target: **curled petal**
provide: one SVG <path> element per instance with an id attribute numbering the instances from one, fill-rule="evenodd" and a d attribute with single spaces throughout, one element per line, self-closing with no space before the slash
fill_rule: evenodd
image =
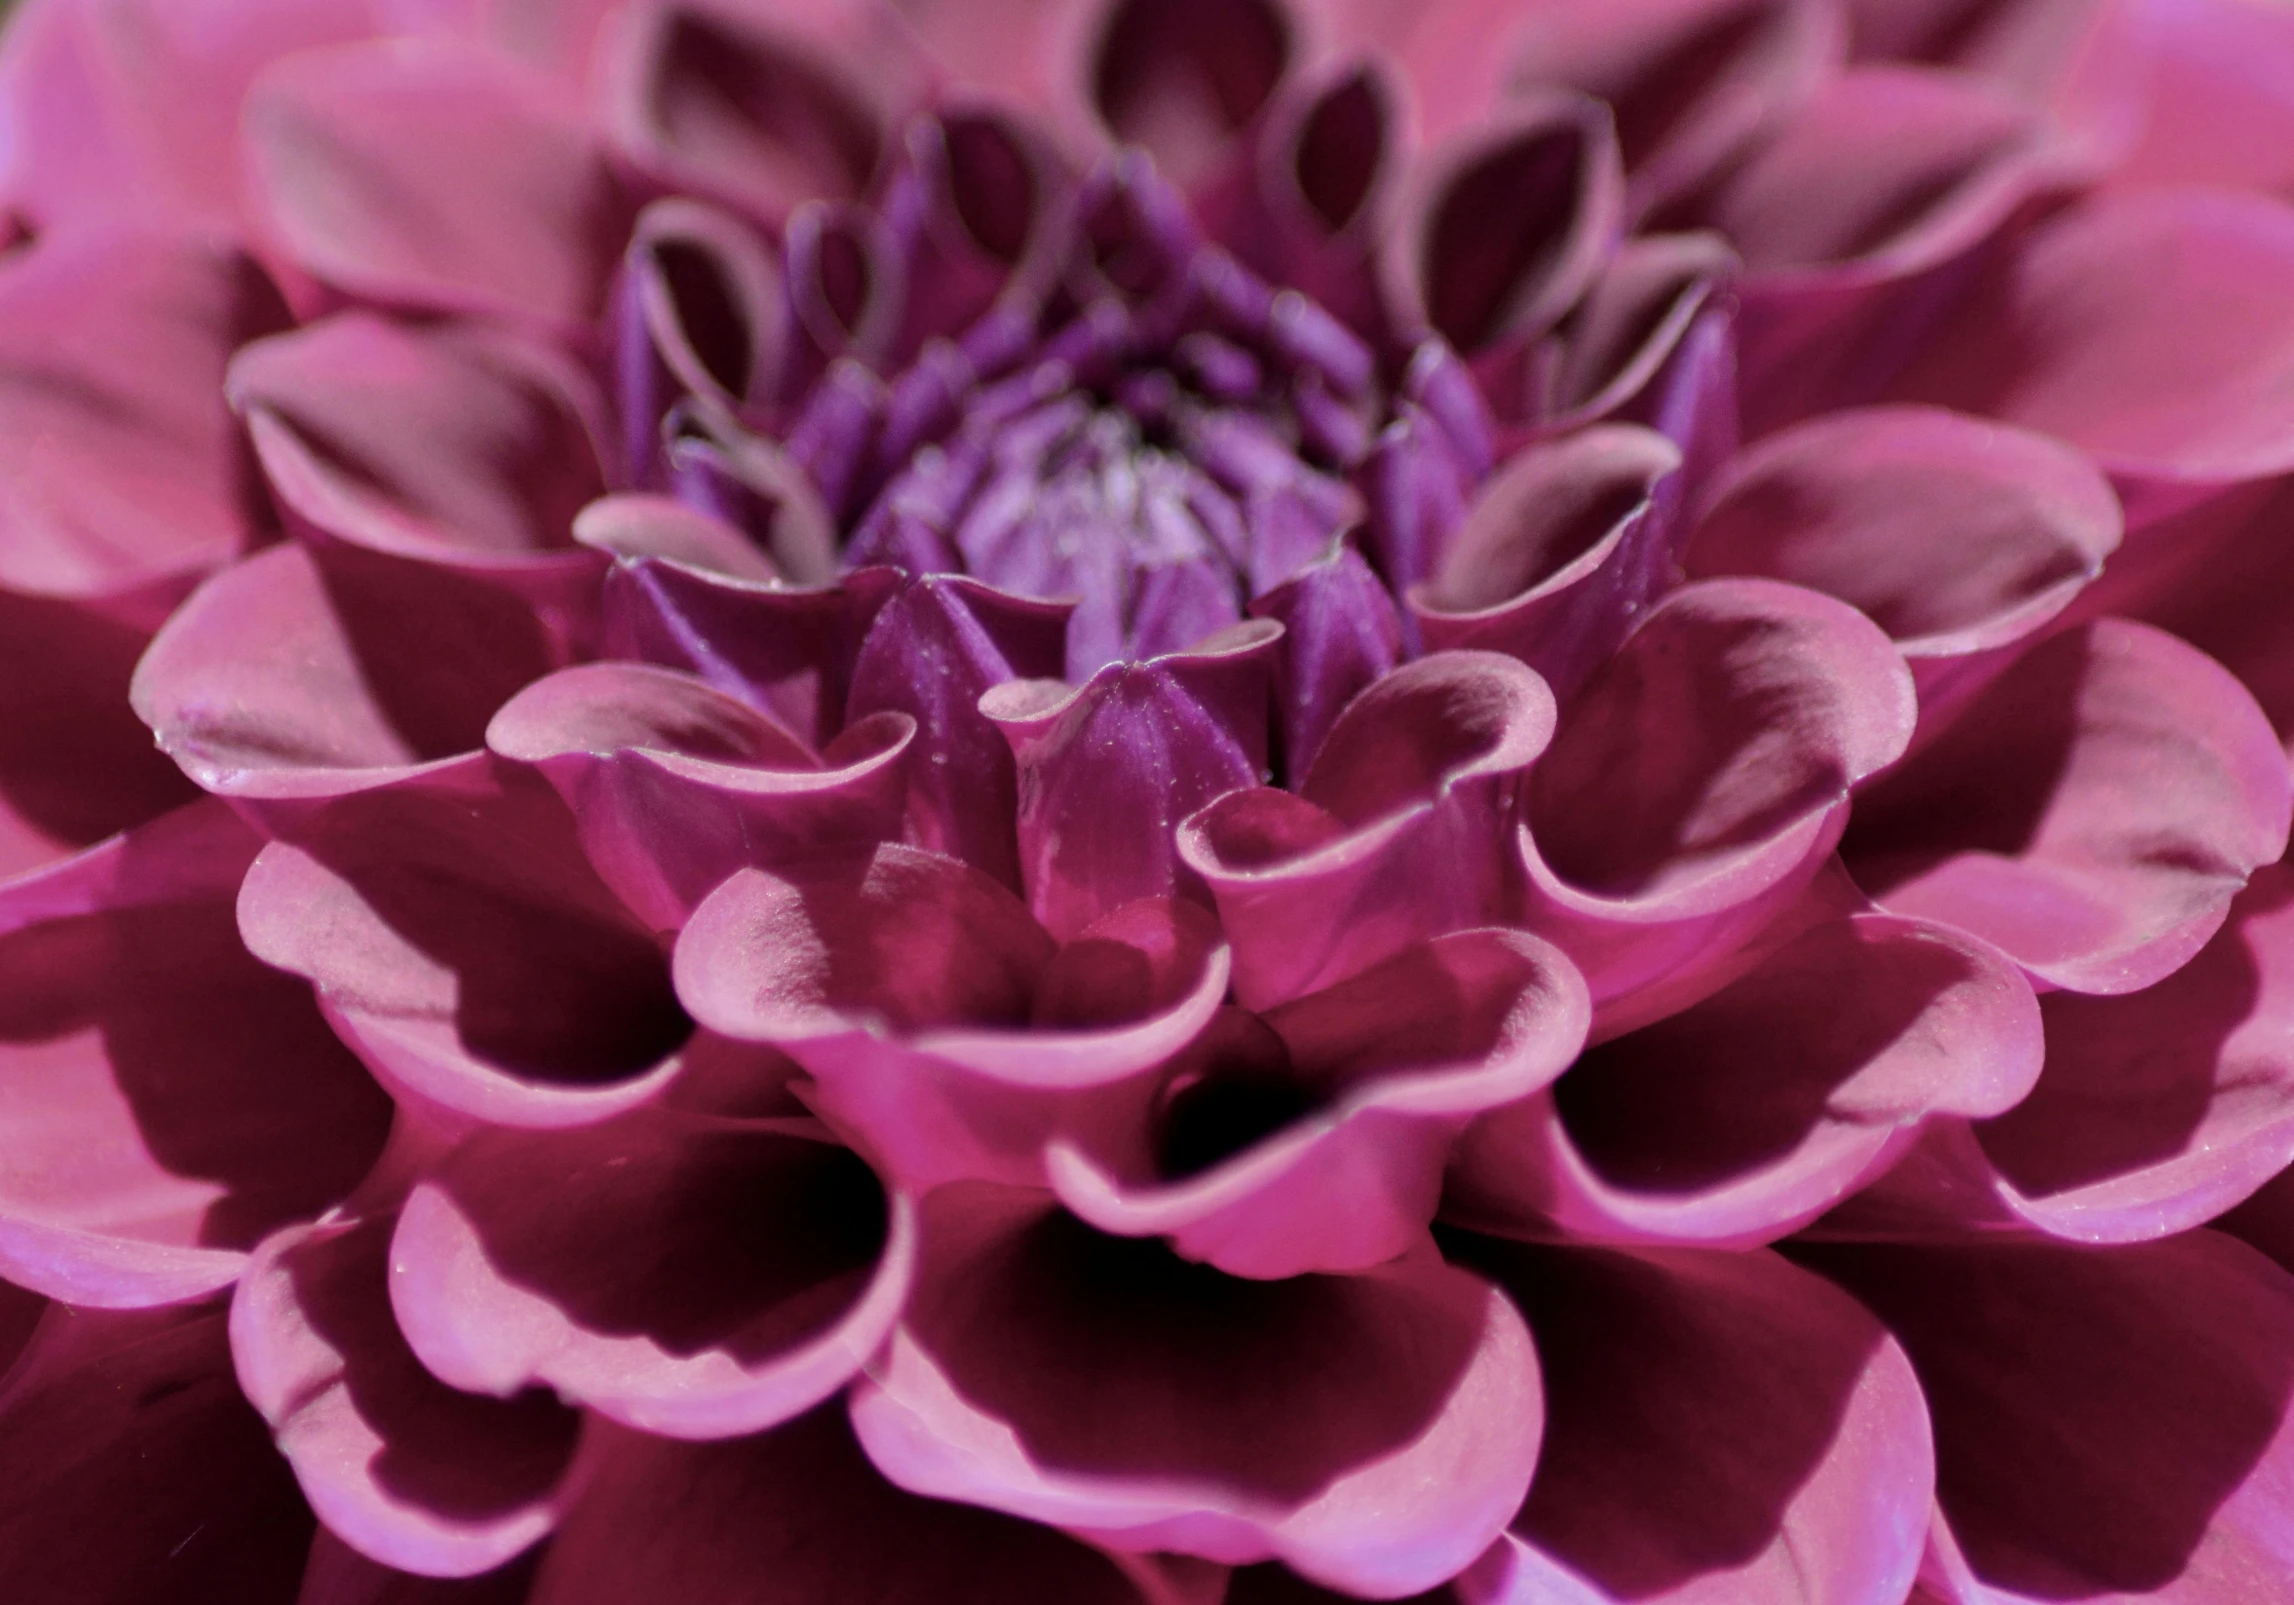
<path id="1" fill-rule="evenodd" d="M 11 1281 L 82 1306 L 138 1307 L 195 1298 L 230 1284 L 263 1234 L 336 1205 L 358 1185 L 381 1150 L 391 1121 L 388 1101 L 334 1039 L 303 985 L 255 963 L 240 945 L 230 909 L 238 880 L 259 842 L 219 804 L 203 803 L 173 813 L 8 888 L 0 898 L 0 1271 Z"/>
<path id="2" fill-rule="evenodd" d="M 1893 389 L 1901 399 L 1939 403 L 2057 436 L 2085 452 L 2122 483 L 2206 487 L 2270 477 L 2294 464 L 2294 429 L 2286 421 L 2294 348 L 2294 207 L 2260 196 L 2193 190 L 2159 190 L 2092 199 L 2033 229 L 2015 245 Z"/>
<path id="3" fill-rule="evenodd" d="M 883 1360 L 852 1397 L 853 1424 L 872 1461 L 899 1485 L 1083 1531 L 1122 1549 L 1169 1549 L 1233 1564 L 1272 1557 L 1346 1592 L 1393 1597 L 1439 1584 L 1481 1554 L 1519 1503 L 1535 1458 L 1543 1407 L 1527 1330 L 1501 1294 L 1426 1253 L 1355 1276 L 1247 1282 L 1183 1262 L 1155 1242 L 1101 1237 L 1026 1191 L 964 1185 L 939 1190 L 924 1203 L 925 1241 L 917 1293 Z"/>
<path id="4" fill-rule="evenodd" d="M 1165 1236 L 1183 1256 L 1237 1275 L 1263 1278 L 1364 1269 L 1416 1247 L 1433 1216 L 1452 1140 L 1476 1114 L 1532 1093 L 1566 1068 L 1581 1045 L 1591 1014 L 1581 981 L 1556 949 L 1518 932 L 1471 931 L 1441 937 L 1266 1015 L 1281 1063 L 1262 1067 L 1224 1055 L 1210 1038 L 1165 1071 L 1159 1134 L 1134 1125 L 1118 1147 L 1095 1154 L 1070 1141 L 1052 1149 L 1048 1174 L 1069 1209 L 1104 1232 Z"/>
<path id="5" fill-rule="evenodd" d="M 1429 650 L 1466 647 L 1505 652 L 1535 668 L 1564 700 L 1574 696 L 1673 577 L 1681 534 L 1675 498 L 1659 495 L 1659 487 L 1682 466 L 1681 451 L 1661 434 L 1629 425 L 1606 425 L 1518 453 L 1480 488 L 1432 578 L 1409 592 L 1410 608 Z"/>
<path id="6" fill-rule="evenodd" d="M 2132 621 L 2106 620 L 2045 640 L 1975 696 L 1940 735 L 1859 800 L 1843 853 L 1858 882 L 1888 909 L 1957 925 L 1994 943 L 2050 985 L 2096 994 L 2137 991 L 2181 967 L 2213 934 L 2249 872 L 2282 854 L 2294 797 L 2284 753 L 2250 694 L 2219 665 L 2171 636 Z"/>
<path id="7" fill-rule="evenodd" d="M 1590 1050 L 1547 1096 L 1485 1118 L 1463 1143 L 1449 1213 L 1495 1230 L 1623 1241 L 1687 1241 L 1731 1246 L 1776 1239 L 1820 1214 L 1899 1158 L 1931 1115 L 1996 1115 L 2026 1094 L 2038 1076 L 2043 1049 L 2038 1007 L 2023 976 L 1982 944 L 1919 922 L 1865 914 L 1812 929 L 1700 1004 Z"/>
<path id="8" fill-rule="evenodd" d="M 1693 1601 L 1737 1605 L 1781 1599 L 1836 1605 L 1902 1598 L 1919 1564 L 1935 1474 L 1926 1406 L 1907 1357 L 1876 1319 L 1833 1285 L 1768 1253 L 1537 1248 L 1458 1240 L 1467 1262 L 1497 1279 L 1533 1324 L 1551 1404 L 1536 1480 L 1501 1549 L 1461 1581 L 1461 1592 L 1482 1605 L 1525 1605 L 1558 1599 Z"/>
<path id="9" fill-rule="evenodd" d="M 546 80 L 497 53 L 439 39 L 356 45 L 292 56 L 265 74 L 248 96 L 245 124 L 253 208 L 298 264 L 324 282 L 373 301 L 457 312 L 524 313 L 557 325 L 584 323 L 598 313 L 631 213 L 600 146 Z"/>
<path id="10" fill-rule="evenodd" d="M 1277 282 L 1293 285 L 1362 333 L 1376 332 L 1383 314 L 1377 303 L 1374 249 L 1404 167 L 1402 91 L 1384 64 L 1371 60 L 1347 62 L 1296 85 L 1272 108 L 1258 147 L 1251 226 L 1227 234 L 1261 271 Z"/>
<path id="11" fill-rule="evenodd" d="M 2108 483 L 2084 458 L 2043 437 L 1931 408 L 1875 408 L 1838 412 L 1771 436 L 1735 461 L 1705 503 L 1686 559 L 1691 575 L 1760 574 L 1817 589 L 1854 605 L 1887 631 L 1919 675 L 1946 660 L 2011 644 L 2058 615 L 2118 546 L 2124 518 Z"/>
<path id="12" fill-rule="evenodd" d="M 537 1395 L 515 1400 L 481 1398 L 443 1384 L 424 1369 L 393 1321 L 390 1300 L 390 1220 L 385 1218 L 298 1228 L 275 1235 L 260 1249 L 233 1298 L 230 1325 L 233 1355 L 246 1397 L 267 1420 L 314 1509 L 333 1532 L 384 1564 L 425 1575 L 465 1576 L 491 1570 L 530 1546 L 553 1526 L 559 1485 L 572 1455 L 579 1419 L 556 1401 Z"/>
<path id="13" fill-rule="evenodd" d="M 1272 98 L 1300 49 L 1293 9 L 1269 0 L 1250 0 L 1237 4 L 1160 4 L 1142 0 L 1108 0 L 1089 9 L 1098 13 L 1097 33 L 1089 48 L 1087 96 L 1094 114 L 1113 142 L 1145 150 L 1165 178 L 1186 189 L 1215 177 L 1234 153 L 1238 135 L 1251 125 Z"/>
<path id="14" fill-rule="evenodd" d="M 802 1414 L 846 1382 L 882 1341 L 901 1305 L 913 1266 L 914 1206 L 886 1190 L 850 1150 L 763 1124 L 652 1111 L 569 1133 L 482 1132 L 468 1139 L 408 1196 L 390 1250 L 390 1296 L 408 1341 L 433 1373 L 459 1387 L 506 1398 L 536 1384 L 632 1427 L 687 1439 L 743 1436 Z"/>
<path id="15" fill-rule="evenodd" d="M 0 1573 L 29 1598 L 78 1605 L 133 1599 L 285 1600 L 292 1597 L 311 1541 L 312 1520 L 288 1469 L 234 1383 L 223 1309 L 209 1306 L 131 1313 L 52 1309 L 0 1392 Z"/>
<path id="16" fill-rule="evenodd" d="M 1552 696 L 1534 673 L 1496 654 L 1452 652 L 1420 660 L 1379 680 L 1349 705 L 1320 750 L 1297 795 L 1260 787 L 1227 795 L 1185 820 L 1177 837 L 1182 860 L 1209 887 L 1236 955 L 1236 995 L 1246 1006 L 1263 1009 L 1366 967 L 1427 936 L 1498 922 L 1510 893 L 1506 837 L 1519 775 L 1545 751 L 1555 725 Z"/>
<path id="17" fill-rule="evenodd" d="M 1812 592 L 1766 581 L 1705 581 L 1672 592 L 1647 613 L 1565 713 L 1553 744 L 1525 783 L 1519 843 L 1529 924 L 1559 943 L 1587 974 L 1608 1035 L 1641 989 L 1705 969 L 1800 895 L 1840 837 L 1850 787 L 1900 756 L 1912 732 L 1915 711 L 1910 672 L 1877 627 L 1846 606 Z"/>
<path id="18" fill-rule="evenodd" d="M 2197 956 L 2163 981 L 2121 998 L 2056 992 L 2040 1000 L 2046 1031 L 2046 1068 L 2029 1096 L 2008 1112 L 1966 1128 L 1936 1132 L 1882 1182 L 1823 1223 L 1835 1235 L 1919 1235 L 1971 1226 L 2023 1226 L 2077 1242 L 2124 1242 L 2163 1236 L 2202 1224 L 2253 1193 L 2294 1159 L 2294 931 L 2287 873 L 2276 866 L 2261 871 L 2232 905 L 2228 923 Z"/>
<path id="19" fill-rule="evenodd" d="M 541 1549 L 528 1550 L 524 1557 L 476 1577 L 434 1578 L 404 1571 L 373 1561 L 323 1527 L 314 1535 L 295 1605 L 526 1605 Z"/>
<path id="20" fill-rule="evenodd" d="M 1518 100 L 1496 124 L 1439 159 L 1408 208 L 1408 221 L 1386 248 L 1386 283 L 1394 320 L 1403 331 L 1436 333 L 1470 362 L 1492 409 L 1502 417 L 1518 416 L 1531 398 L 1521 363 L 1530 343 L 1556 323 L 1583 295 L 1616 245 L 1623 212 L 1623 179 L 1612 122 L 1600 103 L 1567 92 L 1547 91 Z"/>
<path id="21" fill-rule="evenodd" d="M 1402 652 L 1402 626 L 1390 595 L 1352 543 L 1341 541 L 1279 585 L 1251 601 L 1250 613 L 1281 623 L 1285 632 L 1278 647 L 1276 693 L 1284 771 L 1294 778 L 1305 776 L 1336 721 L 1358 694 L 1397 666 Z"/>
<path id="22" fill-rule="evenodd" d="M 914 580 L 876 614 L 854 662 L 846 716 L 856 720 L 880 713 L 909 716 L 916 724 L 915 757 L 909 768 L 910 839 L 929 849 L 962 859 L 1017 890 L 1021 883 L 1014 820 L 1018 807 L 1017 771 L 1010 746 L 979 706 L 983 694 L 1008 680 L 1057 677 L 1064 662 L 1067 605 L 1011 596 L 961 576 L 926 575 Z"/>
<path id="23" fill-rule="evenodd" d="M 389 782 L 411 769 L 478 748 L 492 713 L 517 690 L 554 667 L 551 646 L 531 610 L 501 591 L 342 546 L 319 556 L 302 543 L 285 543 L 228 568 L 200 588 L 170 619 L 137 666 L 132 688 L 135 710 L 165 750 L 203 789 L 261 806 L 328 797 Z"/>
<path id="24" fill-rule="evenodd" d="M 573 813 L 589 860 L 625 905 L 660 931 L 676 930 L 708 893 L 739 868 L 852 849 L 899 837 L 906 788 L 904 772 L 916 725 L 893 713 L 853 724 L 818 758 L 778 725 L 745 703 L 684 675 L 640 664 L 598 663 L 561 671 L 528 687 L 496 713 L 487 734 L 493 752 L 538 767 Z"/>
<path id="25" fill-rule="evenodd" d="M 2115 1596 L 2202 1605 L 2251 1597 L 2254 1582 L 2294 1573 L 2288 1530 L 2290 1345 L 2294 1345 L 2294 1280 L 2250 1248 L 2219 1234 L 2199 1230 L 2156 1243 L 2101 1250 L 2057 1244 L 1811 1245 L 1794 1256 L 1844 1284 L 1881 1316 L 1910 1355 L 1928 1402 L 1936 1440 L 1938 1530 L 1928 1584 L 1951 1605 L 2010 1605 L 2033 1598 Z"/>
<path id="26" fill-rule="evenodd" d="M 1687 450 L 1688 435 L 1663 419 L 1665 392 L 1681 382 L 1677 373 L 1697 357 L 1692 331 L 1726 306 L 1721 293 L 1742 267 L 1726 240 L 1709 232 L 1644 235 L 1625 242 L 1556 335 L 1560 352 L 1543 410 L 1550 415 L 1543 428 L 1558 430 L 1619 415 L 1645 416 Z"/>
<path id="27" fill-rule="evenodd" d="M 1078 689 L 1047 681 L 1015 681 L 987 692 L 980 710 L 1003 731 L 1018 764 L 1020 865 L 1030 907 L 1054 936 L 1072 935 L 1121 904 L 1186 888 L 1174 827 L 1196 808 L 1267 777 L 1272 656 L 1283 627 L 1269 620 L 1250 620 L 1188 649 L 1142 662 L 1109 664 Z"/>
<path id="28" fill-rule="evenodd" d="M 623 154 L 676 189 L 705 193 L 778 227 L 806 200 L 856 198 L 865 191 L 885 156 L 884 112 L 834 58 L 794 31 L 769 23 L 757 11 L 690 0 L 648 0 L 623 14 L 603 58 L 609 124 Z"/>
<path id="29" fill-rule="evenodd" d="M 481 754 L 421 771 L 385 787 L 336 799 L 297 822 L 293 840 L 275 842 L 258 857 L 239 894 L 240 932 L 255 955 L 316 983 L 329 1018 L 384 1083 L 403 1098 L 508 1125 L 547 1127 L 593 1122 L 650 1099 L 674 1074 L 692 1023 L 675 1000 L 666 960 L 647 931 L 612 897 L 581 853 L 571 816 L 539 780 L 496 771 Z"/>
<path id="30" fill-rule="evenodd" d="M 856 1598 L 949 1605 L 1004 1605 L 1018 1586 L 1065 1605 L 1163 1605 L 1142 1595 L 1109 1557 L 1046 1527 L 962 1505 L 914 1497 L 886 1482 L 861 1453 L 839 1407 L 828 1406 L 771 1432 L 715 1443 L 685 1443 L 598 1423 L 585 1436 L 577 1495 L 546 1558 L 530 1605 L 611 1605 L 656 1595 L 699 1605 L 747 1605 L 764 1577 L 784 1605 L 841 1605 Z"/>
<path id="31" fill-rule="evenodd" d="M 770 584 L 783 578 L 777 563 L 742 530 L 713 515 L 668 496 L 644 494 L 614 494 L 589 504 L 576 515 L 572 528 L 574 541 L 628 563 L 657 558 L 734 579 Z"/>
<path id="32" fill-rule="evenodd" d="M 1602 0 L 1570 0 L 1541 9 L 1534 25 L 1524 29 L 1514 77 L 1523 86 L 1563 83 L 1606 101 L 1615 116 L 1633 215 L 1645 216 L 1699 189 L 1793 115 L 1840 64 L 1846 41 L 1837 9 L 1811 0 L 1640 0 L 1623 6 Z"/>
<path id="33" fill-rule="evenodd" d="M 988 103 L 951 106 L 912 124 L 906 136 L 907 168 L 881 208 L 908 261 L 908 302 L 899 350 L 911 352 L 933 338 L 961 339 L 969 348 L 981 319 L 1001 313 L 1032 315 L 1049 292 L 1071 240 L 1064 205 L 1073 183 L 1058 156 L 1028 122 Z"/>

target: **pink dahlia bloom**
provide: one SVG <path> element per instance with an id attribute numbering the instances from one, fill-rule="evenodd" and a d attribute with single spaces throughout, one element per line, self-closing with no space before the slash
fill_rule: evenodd
<path id="1" fill-rule="evenodd" d="M 957 1605 L 1265 1605 L 1367 1597 L 1481 1605 L 2267 1605 L 2294 1588 L 2294 423 L 2294 9 L 2240 0 L 24 0 L 0 51 L 0 1597 L 42 1605 Z"/>

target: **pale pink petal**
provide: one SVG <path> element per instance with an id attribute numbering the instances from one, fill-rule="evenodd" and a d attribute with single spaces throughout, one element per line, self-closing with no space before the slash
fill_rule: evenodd
<path id="1" fill-rule="evenodd" d="M 2294 788 L 2280 744 L 2249 694 L 2216 663 L 2150 626 L 2107 619 L 2035 646 L 1962 708 L 1943 732 L 1858 800 L 1843 853 L 1859 884 L 1886 908 L 1960 926 L 1994 943 L 2046 983 L 2085 992 L 2121 993 L 2146 987 L 2179 967 L 2211 937 L 2248 874 L 2284 851 Z"/>
<path id="2" fill-rule="evenodd" d="M 281 1224 L 319 1214 L 351 1193 L 381 1150 L 390 1122 L 390 1104 L 328 1031 L 303 984 L 261 966 L 240 947 L 231 909 L 239 878 L 259 842 L 220 805 L 205 802 L 172 814 L 0 892 L 0 1249 L 0 1270 L 13 1282 L 83 1306 L 142 1306 L 198 1297 L 231 1283 L 257 1240 Z"/>
<path id="3" fill-rule="evenodd" d="M 852 1419 L 870 1458 L 900 1485 L 1091 1533 L 1123 1549 L 1172 1549 L 1232 1564 L 1273 1557 L 1346 1591 L 1393 1597 L 1435 1585 L 1480 1555 L 1521 1501 L 1535 1457 L 1543 1409 L 1527 1328 L 1497 1291 L 1425 1253 L 1357 1276 L 1246 1282 L 1180 1260 L 1157 1242 L 1102 1237 L 1024 1191 L 959 1185 L 927 1199 L 919 1288 L 887 1354 L 853 1396 Z"/>
<path id="4" fill-rule="evenodd" d="M 595 1122 L 652 1099 L 679 1069 L 678 1052 L 693 1028 L 671 989 L 668 963 L 649 930 L 616 901 L 582 856 L 571 815 L 538 778 L 496 772 L 477 754 L 332 800 L 293 821 L 291 841 L 276 841 L 259 856 L 240 893 L 240 931 L 250 951 L 316 983 L 328 1017 L 387 1086 L 404 1099 L 508 1125 L 550 1127 Z"/>
<path id="5" fill-rule="evenodd" d="M 2176 0 L 2150 6 L 2153 79 L 2149 115 L 2132 155 L 2112 176 L 2112 183 L 2129 187 L 2192 183 L 2285 195 L 2294 189 L 2294 158 L 2286 132 L 2294 126 L 2294 18 L 2272 0 Z"/>
<path id="6" fill-rule="evenodd" d="M 322 1527 L 313 1537 L 299 1592 L 292 1605 L 526 1605 L 541 1549 L 531 1550 L 518 1560 L 479 1576 L 466 1578 L 435 1578 L 397 1570 L 368 1558 Z"/>
<path id="7" fill-rule="evenodd" d="M 900 837 L 913 720 L 889 713 L 854 723 L 819 757 L 748 704 L 675 672 L 639 664 L 597 663 L 560 671 L 527 687 L 496 713 L 487 731 L 491 751 L 538 768 L 571 810 L 591 864 L 629 909 L 661 931 L 676 930 L 709 892 L 739 868 L 857 849 Z"/>
<path id="8" fill-rule="evenodd" d="M 1482 1605 L 1656 1600 L 1686 1605 L 1854 1605 L 1902 1599 L 1919 1564 L 1935 1464 L 1923 1396 L 1904 1353 L 1869 1313 L 1829 1284 L 1771 1254 L 1649 1250 L 1638 1253 L 1533 1248 L 1480 1241 L 1465 1244 L 1467 1262 L 1496 1276 L 1533 1325 L 1550 1402 L 1546 1438 L 1530 1493 L 1501 1550 L 1456 1584 L 1458 1597 Z"/>
<path id="9" fill-rule="evenodd" d="M 1949 1605 L 1999 1605 L 2102 1596 L 2172 1605 L 2226 1605 L 2270 1596 L 2294 1568 L 2294 1418 L 2287 1409 L 2294 1386 L 2294 1280 L 2249 1247 L 2203 1230 L 2152 1244 L 2101 1250 L 2054 1244 L 1805 1247 L 1795 1256 L 1845 1284 L 1880 1315 L 1910 1355 L 1928 1402 L 1936 1440 L 1939 1554 L 1926 1582 Z"/>
<path id="10" fill-rule="evenodd" d="M 2039 1074 L 2042 1044 L 2038 1006 L 2021 974 L 1982 944 L 1915 921 L 1869 914 L 1815 928 L 1693 1008 L 1590 1049 L 1547 1095 L 1483 1118 L 1462 1144 L 1446 1214 L 1503 1233 L 1536 1235 L 1551 1227 L 1592 1240 L 1740 1244 L 1773 1240 L 1814 1218 L 1879 1173 L 1908 1148 L 1930 1116 L 1998 1114 L 2027 1093 Z"/>
<path id="11" fill-rule="evenodd" d="M 1068 1208 L 1104 1232 L 1165 1236 L 1183 1256 L 1241 1276 L 1264 1278 L 1371 1267 L 1417 1247 L 1434 1213 L 1451 1144 L 1475 1115 L 1538 1090 L 1568 1066 L 1582 1044 L 1591 1011 L 1580 979 L 1555 949 L 1521 933 L 1484 930 L 1444 936 L 1266 1014 L 1263 1023 L 1236 1011 L 1160 1072 L 1156 1115 L 1105 1143 L 1062 1142 L 1050 1151 L 1050 1182 Z"/>
<path id="12" fill-rule="evenodd" d="M 1770 580 L 1705 581 L 1673 591 L 1648 612 L 1563 716 L 1553 746 L 1528 776 L 1518 842 L 1526 877 L 1525 922 L 1561 945 L 1584 970 L 1604 1019 L 1621 1018 L 1641 990 L 1708 968 L 1800 896 L 1840 838 L 1850 786 L 1898 758 L 1911 734 L 1915 709 L 1910 673 L 1877 627 L 1843 603 Z"/>
<path id="13" fill-rule="evenodd" d="M 466 1141 L 410 1193 L 391 1244 L 391 1300 L 414 1351 L 434 1374 L 462 1388 L 506 1398 L 535 1385 L 646 1432 L 697 1439 L 743 1436 L 802 1414 L 845 1383 L 881 1344 L 906 1294 L 914 1250 L 913 1205 L 887 1193 L 858 1157 L 833 1143 L 755 1123 L 646 1111 L 572 1133 L 481 1132 Z"/>
<path id="14" fill-rule="evenodd" d="M 405 1570 L 440 1576 L 470 1576 L 503 1564 L 548 1532 L 578 1429 L 578 1416 L 543 1394 L 505 1401 L 458 1391 L 427 1373 L 392 1320 L 391 1221 L 386 1217 L 290 1229 L 266 1241 L 234 1294 L 229 1325 L 237 1374 L 250 1402 L 267 1420 L 313 1508 L 330 1530 L 373 1558 Z"/>
<path id="15" fill-rule="evenodd" d="M 597 142 L 547 79 L 500 54 L 444 39 L 350 46 L 292 56 L 265 74 L 249 95 L 245 116 L 248 170 L 255 208 L 268 232 L 296 263 L 326 284 L 366 300 L 440 310 L 518 313 L 560 326 L 586 322 L 600 312 L 608 279 L 628 232 L 631 209 Z"/>
<path id="16" fill-rule="evenodd" d="M 1364 968 L 1425 937 L 1501 921 L 1510 893 L 1507 838 L 1519 775 L 1545 750 L 1554 726 L 1553 698 L 1535 674 L 1494 653 L 1438 653 L 1384 677 L 1348 704 L 1296 794 L 1263 787 L 1232 793 L 1184 820 L 1177 837 L 1181 859 L 1209 886 L 1236 954 L 1236 995 L 1244 1005 L 1261 1010 Z"/>

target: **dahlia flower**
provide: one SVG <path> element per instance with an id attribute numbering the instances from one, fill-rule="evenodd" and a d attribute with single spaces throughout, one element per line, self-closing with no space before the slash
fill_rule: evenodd
<path id="1" fill-rule="evenodd" d="M 25 1602 L 1251 1605 L 1400 1597 L 1465 1605 L 2011 1605 L 2084 1598 L 2234 1605 L 2294 1594 L 2294 445 L 2294 9 L 2235 0 L 24 0 L 0 43 L 0 1590 Z"/>

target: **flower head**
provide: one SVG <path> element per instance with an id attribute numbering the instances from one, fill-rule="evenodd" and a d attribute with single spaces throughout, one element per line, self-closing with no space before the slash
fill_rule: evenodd
<path id="1" fill-rule="evenodd" d="M 2294 21 L 2262 0 L 1539 0 L 26 0 L 0 60 L 0 1337 L 0 1593 L 44 1600 L 950 1601 L 1977 1604 L 2104 1595 L 2214 1605 L 2294 1595 L 2294 927 L 2285 916 L 2294 690 L 2281 529 L 2294 453 L 2294 212 L 2278 197 Z"/>

